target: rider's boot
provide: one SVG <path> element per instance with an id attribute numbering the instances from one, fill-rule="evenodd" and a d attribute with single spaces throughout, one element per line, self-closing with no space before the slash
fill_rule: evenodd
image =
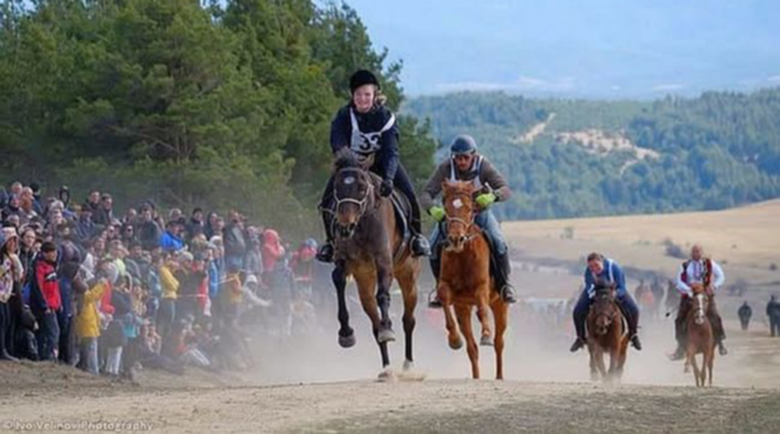
<path id="1" fill-rule="evenodd" d="M 333 245 L 332 230 L 332 216 L 326 209 L 321 212 L 326 234 L 326 240 L 318 250 L 316 255 L 316 259 L 327 264 L 333 262 L 335 250 Z"/>
<path id="2" fill-rule="evenodd" d="M 628 324 L 628 333 L 631 344 L 636 350 L 641 351 L 642 347 L 641 342 L 638 335 L 638 317 L 637 313 L 629 311 L 624 305 L 619 303 L 619 305 L 625 317 Z"/>
<path id="3" fill-rule="evenodd" d="M 581 337 L 578 336 L 575 341 L 572 345 L 570 349 L 570 352 L 576 352 L 585 347 L 586 346 L 586 342 L 585 338 Z"/>
<path id="4" fill-rule="evenodd" d="M 496 287 L 504 302 L 512 304 L 517 302 L 517 295 L 515 290 L 509 280 L 509 275 L 511 271 L 511 268 L 508 251 L 503 254 L 496 254 L 496 270 L 497 272 L 495 278 Z"/>
<path id="5" fill-rule="evenodd" d="M 412 257 L 429 256 L 431 255 L 430 246 L 426 237 L 422 233 L 421 224 L 419 216 L 416 216 L 412 218 L 411 227 L 412 232 L 411 245 Z"/>

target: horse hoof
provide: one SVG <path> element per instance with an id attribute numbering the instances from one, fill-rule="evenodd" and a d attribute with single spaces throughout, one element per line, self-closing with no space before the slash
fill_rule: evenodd
<path id="1" fill-rule="evenodd" d="M 396 382 L 397 378 L 395 373 L 392 368 L 388 367 L 379 373 L 378 377 L 378 381 L 381 382 Z"/>
<path id="2" fill-rule="evenodd" d="M 492 346 L 494 345 L 493 340 L 490 336 L 482 336 L 480 341 L 480 345 L 483 346 Z"/>
<path id="3" fill-rule="evenodd" d="M 339 336 L 339 345 L 343 348 L 349 348 L 353 347 L 356 343 L 356 339 L 354 334 L 350 335 L 345 337 L 346 336 Z"/>
<path id="4" fill-rule="evenodd" d="M 449 341 L 449 345 L 452 350 L 458 350 L 462 348 L 463 344 L 463 340 L 459 337 L 455 340 L 451 339 Z"/>
<path id="5" fill-rule="evenodd" d="M 591 381 L 596 382 L 597 382 L 601 379 L 599 374 L 597 373 L 591 373 L 590 376 Z"/>
<path id="6" fill-rule="evenodd" d="M 395 341 L 395 333 L 391 330 L 393 329 L 383 329 L 378 333 L 377 338 L 378 343 L 383 343 Z"/>
<path id="7" fill-rule="evenodd" d="M 398 380 L 402 382 L 420 382 L 426 380 L 426 374 L 422 372 L 417 371 L 414 367 L 414 363 L 410 361 L 406 360 L 403 365 L 403 369 L 398 376 Z"/>

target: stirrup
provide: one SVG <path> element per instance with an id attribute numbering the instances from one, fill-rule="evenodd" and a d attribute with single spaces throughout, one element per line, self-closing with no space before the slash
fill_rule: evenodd
<path id="1" fill-rule="evenodd" d="M 438 296 L 436 289 L 433 290 L 428 293 L 428 308 L 435 309 L 439 309 L 443 307 L 443 305 L 441 301 Z"/>
<path id="2" fill-rule="evenodd" d="M 677 361 L 682 360 L 685 356 L 685 350 L 682 346 L 678 346 L 678 347 L 673 354 L 669 355 L 669 359 L 672 361 Z"/>
<path id="3" fill-rule="evenodd" d="M 639 338 L 638 334 L 634 334 L 630 337 L 630 341 L 632 345 L 637 351 L 641 351 L 642 349 L 642 345 L 639 339 Z"/>
<path id="4" fill-rule="evenodd" d="M 321 246 L 316 255 L 316 259 L 320 261 L 320 262 L 329 263 L 333 262 L 334 253 L 335 253 L 332 243 L 326 242 Z"/>
<path id="5" fill-rule="evenodd" d="M 411 241 L 411 247 L 413 257 L 430 256 L 431 253 L 429 244 L 426 238 L 419 234 L 414 234 Z"/>
<path id="6" fill-rule="evenodd" d="M 517 295 L 512 285 L 507 282 L 503 286 L 500 291 L 500 295 L 503 301 L 509 304 L 513 304 L 517 302 Z"/>

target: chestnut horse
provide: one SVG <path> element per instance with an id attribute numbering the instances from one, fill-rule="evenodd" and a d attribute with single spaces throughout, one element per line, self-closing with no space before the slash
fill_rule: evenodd
<path id="1" fill-rule="evenodd" d="M 463 342 L 456 326 L 452 310 L 453 305 L 460 330 L 466 338 L 467 350 L 472 369 L 472 377 L 477 380 L 480 376 L 477 346 L 472 327 L 472 308 L 476 306 L 481 328 L 480 344 L 487 346 L 494 345 L 496 357 L 496 379 L 503 379 L 503 363 L 504 335 L 508 319 L 508 305 L 503 301 L 494 287 L 494 283 L 490 275 L 490 250 L 488 242 L 481 230 L 473 221 L 477 212 L 473 198 L 477 190 L 471 182 L 452 182 L 444 181 L 443 186 L 443 200 L 446 213 L 447 232 L 446 245 L 441 254 L 441 269 L 437 292 L 443 306 L 448 334 L 449 346 L 456 350 L 462 347 Z M 492 339 L 488 308 L 492 309 L 495 325 L 495 344 Z"/>
<path id="2" fill-rule="evenodd" d="M 697 387 L 704 387 L 707 380 L 707 371 L 709 371 L 709 386 L 712 386 L 713 369 L 715 350 L 715 345 L 712 326 L 707 315 L 710 303 L 710 299 L 702 284 L 692 284 L 693 297 L 690 301 L 693 305 L 686 318 L 686 324 L 687 330 L 685 372 L 689 372 L 692 364 Z M 703 362 L 700 370 L 696 359 L 697 354 L 703 354 Z"/>
<path id="3" fill-rule="evenodd" d="M 587 341 L 590 357 L 590 368 L 592 380 L 613 381 L 620 381 L 626 360 L 629 338 L 624 327 L 624 319 L 615 299 L 616 290 L 614 284 L 606 285 L 597 283 L 595 299 L 592 304 L 587 318 L 588 336 Z M 609 370 L 605 368 L 604 357 L 605 352 L 609 354 L 610 358 Z"/>
<path id="4" fill-rule="evenodd" d="M 412 336 L 415 325 L 414 310 L 417 304 L 417 289 L 416 284 L 421 268 L 419 259 L 412 256 L 401 229 L 397 224 L 394 208 L 391 200 L 380 195 L 381 179 L 365 169 L 355 154 L 348 149 L 337 154 L 334 188 L 335 209 L 334 230 L 336 253 L 332 278 L 337 291 L 339 330 L 339 344 L 346 349 L 356 344 L 354 331 L 350 326 L 345 293 L 347 278 L 352 275 L 356 282 L 362 307 L 370 319 L 374 335 L 380 351 L 383 370 L 379 375 L 379 380 L 393 380 L 395 376 L 391 368 L 387 344 L 395 339 L 389 312 L 391 299 L 389 290 L 395 278 L 399 283 L 404 303 L 403 326 L 405 334 L 405 355 L 404 372 L 409 373 L 413 367 L 413 355 Z"/>

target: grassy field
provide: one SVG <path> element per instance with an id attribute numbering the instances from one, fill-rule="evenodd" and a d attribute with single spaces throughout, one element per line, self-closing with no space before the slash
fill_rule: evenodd
<path id="1" fill-rule="evenodd" d="M 754 286 L 777 288 L 780 281 L 780 271 L 771 270 L 772 265 L 780 266 L 780 199 L 744 207 L 721 211 L 655 215 L 646 215 L 503 223 L 503 228 L 511 246 L 522 256 L 530 258 L 553 258 L 567 260 L 580 260 L 591 251 L 597 251 L 615 259 L 624 265 L 660 272 L 671 277 L 678 268 L 681 260 L 665 255 L 665 242 L 669 240 L 678 245 L 687 253 L 695 242 L 703 244 L 706 254 L 722 264 L 731 283 L 742 278 Z"/>

